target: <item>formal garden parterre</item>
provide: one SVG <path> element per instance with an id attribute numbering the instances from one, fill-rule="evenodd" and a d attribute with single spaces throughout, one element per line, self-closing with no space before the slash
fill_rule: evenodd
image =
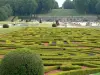
<path id="1" fill-rule="evenodd" d="M 47 73 L 54 70 L 58 70 L 58 72 L 50 75 L 53 75 L 87 75 L 100 72 L 100 32 L 99 34 L 100 30 L 99 29 L 89 28 L 47 28 L 41 27 L 43 28 L 37 27 L 25 27 L 27 28 L 23 28 L 18 31 L 14 31 L 9 33 L 1 34 L 0 35 L 0 61 L 4 56 L 4 55 L 10 52 L 11 51 L 15 50 L 19 48 L 28 48 L 32 50 L 32 52 L 39 53 L 43 61 L 44 65 L 45 73 Z"/>

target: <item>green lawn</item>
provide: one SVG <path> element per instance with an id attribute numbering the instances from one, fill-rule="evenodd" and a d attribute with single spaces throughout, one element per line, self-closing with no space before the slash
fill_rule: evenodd
<path id="1" fill-rule="evenodd" d="M 13 27 L 9 28 L 0 28 L 0 34 L 3 33 L 9 33 L 15 31 L 17 31 L 23 28 L 21 27 Z"/>
<path id="2" fill-rule="evenodd" d="M 88 16 L 84 14 L 80 14 L 74 9 L 53 9 L 52 11 L 47 14 L 42 14 L 39 16 Z"/>
<path id="3" fill-rule="evenodd" d="M 18 31 L 19 29 L 22 29 L 23 27 L 10 27 L 10 28 L 0 28 L 0 33 L 9 33 L 9 32 Z M 52 22 L 47 23 L 47 22 L 41 23 L 41 24 L 39 24 L 39 26 L 35 26 L 35 27 L 52 27 Z M 7 21 L 4 21 L 4 22 L 0 22 L 0 24 L 5 24 L 5 23 L 8 24 L 8 22 Z M 30 23 L 28 23 L 29 26 L 31 24 L 31 25 L 36 23 L 32 23 L 30 22 Z M 37 24 L 37 23 L 36 24 Z"/>
<path id="4" fill-rule="evenodd" d="M 50 22 L 48 23 L 46 22 L 43 23 L 38 26 L 41 27 L 52 27 L 52 24 L 54 23 Z"/>

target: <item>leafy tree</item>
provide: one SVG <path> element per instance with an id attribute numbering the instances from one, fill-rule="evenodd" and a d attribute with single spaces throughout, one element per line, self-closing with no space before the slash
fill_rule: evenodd
<path id="1" fill-rule="evenodd" d="M 4 14 L 1 8 L 0 9 L 0 21 L 6 20 L 5 19 L 6 15 Z"/>
<path id="2" fill-rule="evenodd" d="M 0 10 L 0 21 L 6 20 L 8 17 L 7 13 L 3 7 L 1 7 Z"/>
<path id="3" fill-rule="evenodd" d="M 66 0 L 63 4 L 63 8 L 66 9 L 74 9 L 74 5 L 73 1 L 69 0 Z"/>
<path id="4" fill-rule="evenodd" d="M 46 13 L 53 9 L 55 7 L 57 7 L 57 2 L 56 4 L 55 0 L 37 0 L 38 7 L 37 8 L 35 13 L 39 14 L 40 13 Z"/>
<path id="5" fill-rule="evenodd" d="M 92 14 L 96 14 L 96 9 L 98 5 L 97 4 L 99 0 L 74 0 L 75 4 L 76 10 L 80 12 Z M 97 6 L 96 7 L 96 5 L 97 5 Z"/>
<path id="6" fill-rule="evenodd" d="M 12 9 L 9 4 L 4 5 L 6 6 L 2 6 L 2 7 L 6 13 L 9 18 L 12 14 Z"/>
<path id="7" fill-rule="evenodd" d="M 21 15 L 22 16 L 35 14 L 44 13 L 48 12 L 54 8 L 58 8 L 58 3 L 54 0 L 0 0 L 1 7 L 3 5 L 10 4 L 11 8 L 12 6 L 13 11 L 13 15 L 17 16 L 15 15 Z M 8 11 L 7 9 L 6 11 Z"/>
<path id="8" fill-rule="evenodd" d="M 94 13 L 96 13 L 96 8 L 95 8 L 98 1 L 99 0 L 87 0 L 89 1 L 88 8 L 88 13 L 96 14 Z"/>
<path id="9" fill-rule="evenodd" d="M 0 7 L 0 21 L 6 20 L 6 19 L 12 15 L 12 9 L 9 4 L 5 4 L 7 5 Z"/>
<path id="10" fill-rule="evenodd" d="M 99 15 L 100 13 L 100 0 L 96 5 L 96 11 Z"/>
<path id="11" fill-rule="evenodd" d="M 32 16 L 32 14 L 46 13 L 52 10 L 52 9 L 56 9 L 59 8 L 57 1 L 53 0 L 0 0 L 0 6 L 2 6 L 1 10 L 0 8 L 0 13 L 4 15 L 1 15 L 0 16 L 3 17 L 4 16 L 4 18 L 1 19 L 5 20 L 3 19 L 6 18 L 5 19 L 11 16 L 11 15 L 18 16 L 30 16 L 28 15 Z"/>
<path id="12" fill-rule="evenodd" d="M 58 2 L 54 0 L 54 4 L 53 9 L 58 9 L 59 7 Z"/>
<path id="13" fill-rule="evenodd" d="M 28 15 L 33 14 L 37 6 L 37 4 L 35 0 L 4 0 L 6 4 L 7 3 L 10 4 L 13 10 L 15 16 L 16 15 Z"/>
<path id="14" fill-rule="evenodd" d="M 49 12 L 53 7 L 53 0 L 42 0 L 42 13 L 44 11 L 45 12 Z"/>
<path id="15" fill-rule="evenodd" d="M 85 13 L 85 15 L 88 11 L 88 8 L 89 0 L 74 0 L 75 5 L 76 9 L 78 12 Z"/>
<path id="16" fill-rule="evenodd" d="M 0 7 L 5 5 L 4 1 L 5 2 L 4 0 L 0 0 Z"/>

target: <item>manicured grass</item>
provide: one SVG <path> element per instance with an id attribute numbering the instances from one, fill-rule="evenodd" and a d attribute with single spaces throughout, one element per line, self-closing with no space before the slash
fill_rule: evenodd
<path id="1" fill-rule="evenodd" d="M 75 9 L 53 9 L 52 11 L 47 14 L 42 14 L 39 16 L 89 16 L 87 15 L 78 13 Z"/>
<path id="2" fill-rule="evenodd" d="M 2 34 L 6 33 L 9 33 L 15 31 L 17 31 L 23 28 L 21 27 L 12 27 L 8 28 L 0 28 L 0 34 L 4 33 Z"/>
<path id="3" fill-rule="evenodd" d="M 45 22 L 41 24 L 39 24 L 39 27 L 52 27 L 53 22 L 52 24 L 52 22 L 47 23 Z"/>

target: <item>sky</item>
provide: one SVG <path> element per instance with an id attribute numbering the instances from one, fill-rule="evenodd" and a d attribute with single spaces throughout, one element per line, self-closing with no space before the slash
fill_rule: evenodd
<path id="1" fill-rule="evenodd" d="M 65 0 L 56 0 L 58 3 L 60 7 L 61 7 Z"/>

